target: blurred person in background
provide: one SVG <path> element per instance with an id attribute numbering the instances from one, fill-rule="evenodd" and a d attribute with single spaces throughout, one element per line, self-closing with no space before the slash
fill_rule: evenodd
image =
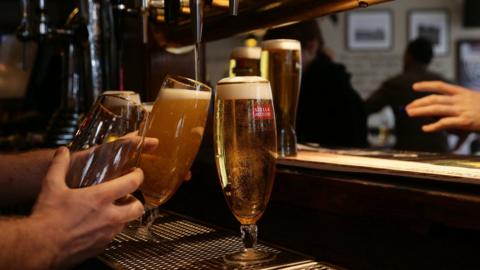
<path id="1" fill-rule="evenodd" d="M 396 142 L 394 148 L 398 150 L 420 151 L 427 152 L 449 152 L 449 147 L 447 133 L 442 131 L 437 131 L 428 133 L 422 132 L 422 127 L 433 120 L 432 118 L 419 118 L 413 119 L 408 116 L 405 108 L 410 102 L 428 95 L 424 93 L 412 91 L 412 85 L 421 81 L 440 80 L 444 80 L 441 76 L 428 70 L 428 67 L 433 58 L 433 44 L 427 39 L 420 37 L 410 42 L 407 47 L 403 59 L 403 72 L 385 81 L 366 101 L 366 109 L 369 114 L 377 112 L 387 106 L 391 107 L 394 113 Z"/>
<path id="2" fill-rule="evenodd" d="M 301 143 L 318 143 L 321 147 L 342 148 L 361 148 L 367 146 L 367 131 L 366 116 L 362 99 L 353 88 L 350 81 L 351 77 L 343 65 L 333 62 L 330 51 L 326 50 L 320 28 L 316 20 L 308 20 L 282 27 L 269 29 L 265 35 L 263 40 L 276 39 L 294 39 L 300 41 L 302 54 L 302 77 L 296 124 L 297 139 Z"/>

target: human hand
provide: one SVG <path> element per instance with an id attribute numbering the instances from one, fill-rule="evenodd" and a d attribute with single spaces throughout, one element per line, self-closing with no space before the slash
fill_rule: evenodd
<path id="1" fill-rule="evenodd" d="M 124 224 L 141 216 L 144 211 L 142 204 L 133 197 L 119 205 L 114 202 L 120 198 L 124 198 L 137 189 L 143 181 L 143 174 L 140 169 L 136 169 L 131 172 L 113 180 L 94 186 L 78 189 L 71 189 L 66 186 L 65 179 L 70 163 L 69 150 L 63 147 L 56 151 L 54 158 L 44 179 L 41 192 L 30 217 L 32 227 L 37 230 L 37 234 L 42 237 L 43 247 L 38 252 L 42 253 L 47 264 L 38 268 L 65 268 L 71 266 L 103 251 L 107 244 L 112 240 L 114 236 L 122 230 Z"/>
<path id="2" fill-rule="evenodd" d="M 476 92 L 472 90 L 438 81 L 430 81 L 417 83 L 413 85 L 413 90 L 421 92 L 429 92 L 436 93 L 416 100 L 407 105 L 406 109 L 409 116 L 414 117 L 441 117 L 438 121 L 421 127 L 426 132 L 433 132 L 443 130 L 480 131 L 480 93 Z"/>
<path id="3" fill-rule="evenodd" d="M 142 147 L 142 137 L 135 131 L 124 136 L 102 144 L 91 147 L 85 150 L 80 150 L 83 148 L 80 145 L 72 146 L 70 150 L 71 154 L 71 161 L 67 179 L 67 183 L 69 187 L 75 188 L 91 186 L 97 184 L 119 177 L 129 171 L 136 166 Z M 158 139 L 146 137 L 143 141 L 143 152 L 150 153 L 154 151 L 158 145 Z"/>

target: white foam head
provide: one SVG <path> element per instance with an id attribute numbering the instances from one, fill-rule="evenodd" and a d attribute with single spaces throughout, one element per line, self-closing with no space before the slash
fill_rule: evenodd
<path id="1" fill-rule="evenodd" d="M 233 77 L 221 79 L 217 84 L 217 97 L 220 99 L 267 99 L 272 100 L 272 95 L 269 81 L 263 78 L 256 76 L 239 76 L 237 77 Z"/>
<path id="2" fill-rule="evenodd" d="M 230 57 L 233 59 L 243 58 L 246 59 L 260 59 L 261 57 L 261 48 L 259 47 L 237 47 L 233 49 Z"/>
<path id="3" fill-rule="evenodd" d="M 180 100 L 184 99 L 193 100 L 193 99 L 197 100 L 202 99 L 209 100 L 211 95 L 209 91 L 199 91 L 187 89 L 173 88 L 164 88 L 162 89 L 161 89 L 157 98 L 157 99 L 170 100 Z"/>
<path id="4" fill-rule="evenodd" d="M 262 49 L 265 50 L 271 49 L 284 50 L 301 50 L 301 44 L 298 40 L 288 39 L 274 39 L 272 40 L 263 41 L 262 44 Z"/>

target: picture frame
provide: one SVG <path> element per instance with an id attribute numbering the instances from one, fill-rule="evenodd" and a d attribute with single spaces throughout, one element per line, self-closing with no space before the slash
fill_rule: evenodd
<path id="1" fill-rule="evenodd" d="M 432 41 L 434 49 L 434 56 L 447 56 L 449 53 L 450 32 L 449 13 L 447 9 L 418 9 L 409 11 L 408 16 L 408 40 L 413 40 L 419 37 L 425 37 Z"/>
<path id="2" fill-rule="evenodd" d="M 464 87 L 480 91 L 480 39 L 467 39 L 463 40 L 458 40 L 456 44 L 456 80 L 458 84 Z"/>
<path id="3" fill-rule="evenodd" d="M 354 11 L 346 14 L 346 46 L 349 51 L 390 51 L 393 47 L 393 36 L 394 38 L 393 29 L 393 13 L 389 10 L 371 10 L 367 11 Z"/>

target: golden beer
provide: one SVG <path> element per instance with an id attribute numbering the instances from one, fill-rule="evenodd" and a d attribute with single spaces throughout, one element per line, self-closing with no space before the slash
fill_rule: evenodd
<path id="1" fill-rule="evenodd" d="M 144 181 L 140 189 L 144 195 L 147 203 L 155 205 L 160 205 L 169 199 L 179 187 L 183 181 L 198 151 L 202 138 L 210 101 L 210 91 L 196 91 L 189 89 L 164 88 L 160 90 L 159 95 L 151 110 L 150 119 L 145 136 L 159 139 L 159 145 L 154 153 L 147 154 L 143 153 L 141 157 L 140 165 L 145 175 Z"/>
<path id="2" fill-rule="evenodd" d="M 301 75 L 301 47 L 300 42 L 296 40 L 280 39 L 276 40 L 270 40 L 262 42 L 261 69 L 262 76 L 270 81 L 272 92 L 274 105 L 276 113 L 278 140 L 278 151 L 280 156 L 292 156 L 296 155 L 296 137 L 295 128 L 297 107 L 300 89 Z"/>
<path id="3" fill-rule="evenodd" d="M 263 213 L 269 200 L 274 180 L 276 148 L 276 137 L 275 118 L 269 82 L 259 77 L 235 77 L 221 80 L 218 84 L 215 106 L 215 128 L 214 133 L 215 139 L 216 163 L 222 189 L 227 202 L 232 212 L 241 224 L 255 224 Z"/>
<path id="4" fill-rule="evenodd" d="M 232 52 L 230 58 L 230 62 L 229 75 L 230 77 L 239 76 L 260 76 L 260 68 L 261 48 L 257 47 L 236 47 Z"/>

